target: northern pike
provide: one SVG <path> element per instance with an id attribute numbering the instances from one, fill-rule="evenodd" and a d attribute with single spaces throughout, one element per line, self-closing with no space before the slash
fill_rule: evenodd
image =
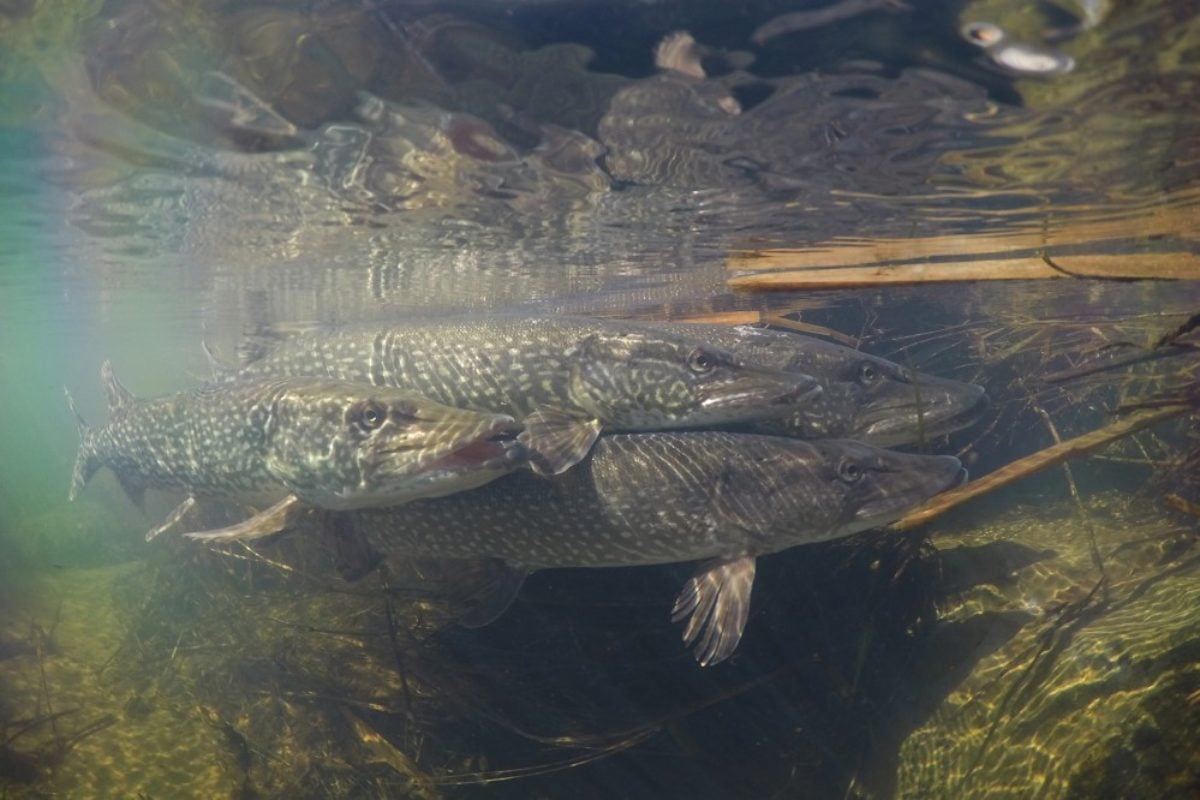
<path id="1" fill-rule="evenodd" d="M 290 511 L 303 505 L 335 510 L 400 503 L 476 487 L 524 464 L 526 451 L 516 438 L 522 428 L 509 416 L 468 411 L 439 404 L 411 392 L 316 379 L 249 380 L 210 385 L 154 399 L 136 399 L 115 377 L 107 361 L 100 370 L 111 416 L 107 426 L 91 430 L 66 396 L 79 425 L 81 442 L 73 472 L 69 498 L 73 501 L 99 467 L 109 466 L 130 498 L 140 506 L 146 487 L 187 491 L 189 497 L 147 539 L 178 522 L 200 497 L 223 497 L 276 504 L 233 528 L 205 534 L 253 538 L 281 530 Z"/>
<path id="2" fill-rule="evenodd" d="M 762 367 L 695 338 L 636 323 L 568 317 L 524 317 L 497 315 L 484 318 L 425 320 L 385 326 L 336 328 L 297 334 L 251 353 L 236 374 L 240 379 L 287 375 L 312 376 L 410 389 L 448 405 L 510 415 L 522 420 L 534 470 L 558 475 L 584 457 L 600 433 L 720 426 L 783 416 L 821 391 L 809 376 Z"/>
<path id="3" fill-rule="evenodd" d="M 977 385 L 928 375 L 858 350 L 805 335 L 759 327 L 688 323 L 661 323 L 657 326 L 679 335 L 691 335 L 728 350 L 744 360 L 775 369 L 811 376 L 820 383 L 823 391 L 785 416 L 752 425 L 753 431 L 808 438 L 850 438 L 884 447 L 913 444 L 970 427 L 989 405 L 984 389 Z"/>
<path id="4" fill-rule="evenodd" d="M 834 539 L 889 523 L 914 506 L 966 479 L 966 473 L 957 458 L 898 453 L 846 440 L 803 440 L 719 431 L 627 434 L 602 437 L 580 466 L 552 479 L 538 478 L 523 470 L 475 490 L 395 508 L 332 515 L 337 535 L 360 535 L 384 556 L 503 560 L 486 599 L 461 621 L 471 627 L 497 618 L 514 598 L 527 572 L 546 568 L 634 566 L 707 559 L 680 593 L 673 610 L 674 621 L 687 620 L 683 638 L 702 665 L 715 664 L 733 653 L 746 624 L 757 557 L 795 546 Z"/>

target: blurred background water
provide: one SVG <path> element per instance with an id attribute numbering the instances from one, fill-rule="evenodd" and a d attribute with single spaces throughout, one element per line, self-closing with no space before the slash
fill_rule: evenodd
<path id="1" fill-rule="evenodd" d="M 1196 498 L 1193 415 L 1076 468 L 981 501 L 935 525 L 932 545 L 875 538 L 767 562 L 745 651 L 723 671 L 700 671 L 685 657 L 663 609 L 679 570 L 539 574 L 516 615 L 485 631 L 459 632 L 378 588 L 347 588 L 284 543 L 267 555 L 305 574 L 142 539 L 164 498 L 142 515 L 105 477 L 72 507 L 64 499 L 78 437 L 61 395 L 66 385 L 90 422 L 106 416 L 96 369 L 106 357 L 136 395 L 151 396 L 194 384 L 210 372 L 200 342 L 232 360 L 244 331 L 268 325 L 394 319 L 408 314 L 497 308 L 662 319 L 749 319 L 771 313 L 836 330 L 881 356 L 987 386 L 994 409 L 975 431 L 936 446 L 963 453 L 977 476 L 1049 443 L 1100 426 L 1117 404 L 1194 387 L 1195 354 L 1051 391 L 1035 381 L 1117 341 L 1147 347 L 1200 311 L 1197 281 L 1028 281 L 757 293 L 729 285 L 755 254 L 911 240 L 996 243 L 1046 230 L 1084 232 L 1056 240 L 1055 258 L 1177 259 L 1194 273 L 1200 227 L 1200 22 L 1190 2 L 749 2 L 408 0 L 249 3 L 18 0 L 0 4 L 0 797 L 458 796 L 733 797 L 1195 797 L 1200 771 L 1188 732 L 1198 723 L 1195 515 L 1161 498 Z M 958 584 L 960 548 L 986 548 Z"/>

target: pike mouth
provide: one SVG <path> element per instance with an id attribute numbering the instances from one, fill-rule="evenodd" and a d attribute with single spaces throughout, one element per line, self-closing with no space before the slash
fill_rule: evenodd
<path id="1" fill-rule="evenodd" d="M 708 397 L 701 402 L 701 406 L 708 411 L 743 411 L 748 413 L 763 412 L 765 407 L 779 407 L 776 411 L 785 412 L 789 406 L 813 400 L 823 392 L 822 386 L 813 379 L 794 381 L 786 391 L 780 392 L 777 387 L 753 389 L 734 393 L 724 393 Z"/>
<path id="2" fill-rule="evenodd" d="M 937 495 L 960 486 L 968 480 L 968 470 L 953 456 L 926 457 L 941 464 L 935 471 L 931 462 L 924 471 L 919 467 L 911 467 L 913 474 L 903 481 L 908 486 L 901 486 L 894 494 L 885 492 L 860 507 L 854 516 L 861 520 L 870 520 L 872 525 L 885 524 L 899 517 L 909 510 Z"/>
<path id="3" fill-rule="evenodd" d="M 410 499 L 437 497 L 477 488 L 528 463 L 530 453 L 527 447 L 517 440 L 517 432 L 521 430 L 520 425 L 513 428 L 496 432 L 466 445 L 429 464 L 406 483 Z"/>
<path id="4" fill-rule="evenodd" d="M 858 427 L 857 436 L 878 437 L 882 435 L 903 433 L 920 428 L 928 438 L 954 433 L 971 426 L 979 419 L 990 405 L 987 395 L 981 387 L 970 385 L 975 390 L 969 402 L 963 396 L 943 395 L 938 402 L 913 403 L 909 402 L 872 409 L 870 416 Z"/>
<path id="5" fill-rule="evenodd" d="M 363 485 L 379 482 L 376 492 L 367 492 L 368 496 L 344 507 L 367 507 L 407 503 L 417 499 L 441 496 L 475 488 L 525 465 L 529 458 L 529 451 L 516 437 L 524 429 L 512 419 L 492 426 L 491 432 L 471 439 L 461 446 L 427 463 L 409 468 L 398 474 L 382 480 L 373 476 L 364 478 Z"/>
<path id="6" fill-rule="evenodd" d="M 525 446 L 517 440 L 518 435 L 523 431 L 523 427 L 514 421 L 506 420 L 493 426 L 491 431 L 483 437 L 477 438 L 431 463 L 428 468 L 431 472 L 453 472 L 476 469 L 516 468 L 528 458 L 528 452 Z"/>

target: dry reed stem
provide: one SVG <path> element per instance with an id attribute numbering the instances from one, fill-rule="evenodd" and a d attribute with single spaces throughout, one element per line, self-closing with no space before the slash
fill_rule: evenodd
<path id="1" fill-rule="evenodd" d="M 1140 410 L 1095 431 L 1058 443 L 1012 462 L 980 479 L 935 497 L 930 501 L 907 514 L 889 527 L 896 530 L 910 530 L 966 502 L 1070 459 L 1084 455 L 1149 426 L 1195 410 L 1191 405 L 1173 405 Z"/>

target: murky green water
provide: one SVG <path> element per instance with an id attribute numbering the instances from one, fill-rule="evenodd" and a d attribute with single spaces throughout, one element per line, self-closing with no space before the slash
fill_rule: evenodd
<path id="1" fill-rule="evenodd" d="M 197 384 L 211 373 L 200 343 L 233 360 L 246 330 L 490 309 L 654 319 L 737 319 L 768 313 L 831 329 L 900 364 L 986 386 L 993 405 L 974 428 L 921 446 L 962 457 L 977 480 L 1017 458 L 1113 422 L 1121 403 L 1197 403 L 1194 316 L 1200 309 L 1200 24 L 1188 3 L 997 3 L 569 2 L 71 3 L 34 0 L 0 5 L 0 741 L 0 797 L 1195 797 L 1200 781 L 1193 731 L 1200 725 L 1196 417 L 1192 411 L 967 504 L 913 533 L 871 533 L 760 558 L 747 636 L 728 663 L 698 668 L 667 612 L 690 566 L 539 571 L 500 621 L 476 631 L 456 626 L 449 598 L 465 576 L 447 566 L 414 561 L 347 582 L 327 541 L 303 531 L 215 551 L 173 536 L 143 540 L 179 498 L 155 493 L 139 511 L 104 472 L 73 505 L 65 501 L 78 436 L 62 395 L 67 386 L 90 422 L 106 419 L 98 368 L 106 358 L 136 395 L 150 397 Z M 977 275 L 1047 255 L 1061 269 L 1058 278 L 760 293 L 732 289 L 733 267 L 873 265 L 877 262 L 968 263 Z M 1101 354 L 1146 352 L 1174 331 L 1184 334 L 1158 359 L 1057 384 L 1046 379 Z M 1102 261 L 1131 273 L 1176 263 L 1191 280 L 1151 281 L 1077 278 Z M 1000 40 L 963 35 L 973 22 L 993 25 Z"/>

